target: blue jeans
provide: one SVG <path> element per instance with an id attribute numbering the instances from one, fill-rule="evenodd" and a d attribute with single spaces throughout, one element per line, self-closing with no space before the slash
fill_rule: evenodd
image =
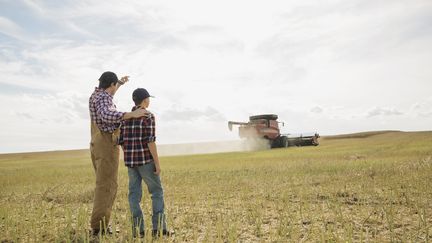
<path id="1" fill-rule="evenodd" d="M 152 222 L 153 230 L 161 230 L 166 229 L 166 221 L 164 213 L 164 204 L 163 189 L 161 183 L 160 177 L 154 174 L 155 168 L 154 163 L 148 163 L 141 166 L 136 167 L 132 168 L 128 167 L 129 185 L 129 193 L 128 197 L 133 223 L 133 233 L 135 236 L 136 230 L 135 230 L 138 226 L 140 234 L 144 232 L 144 222 L 143 215 L 142 211 L 140 207 L 140 203 L 142 196 L 142 183 L 143 179 L 147 186 L 148 190 L 151 195 L 152 203 L 152 209 L 153 213 L 152 218 Z"/>

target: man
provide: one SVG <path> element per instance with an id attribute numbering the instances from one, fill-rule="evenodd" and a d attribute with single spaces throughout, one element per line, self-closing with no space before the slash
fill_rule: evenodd
<path id="1" fill-rule="evenodd" d="M 140 237 L 144 237 L 144 221 L 140 203 L 142 196 L 142 180 L 146 183 L 149 192 L 151 193 L 153 214 L 152 217 L 152 236 L 171 235 L 167 230 L 164 212 L 164 203 L 163 190 L 160 178 L 160 172 L 161 172 L 159 159 L 155 142 L 156 138 L 155 129 L 155 117 L 151 112 L 149 116 L 124 121 L 121 127 L 121 132 L 119 142 L 123 149 L 124 153 L 124 160 L 125 164 L 128 168 L 129 184 L 129 193 L 128 197 L 132 218 L 132 232 L 134 237 L 138 236 L 136 230 L 139 230 Z M 146 89 L 140 88 L 134 91 L 132 96 L 135 106 L 131 109 L 134 111 L 141 109 L 147 109 L 150 102 L 150 95 Z"/>
<path id="2" fill-rule="evenodd" d="M 119 148 L 117 144 L 120 123 L 124 120 L 145 116 L 148 113 L 143 109 L 137 109 L 132 112 L 121 112 L 117 111 L 112 99 L 119 87 L 128 81 L 128 76 L 123 77 L 119 81 L 115 73 L 107 71 L 103 73 L 99 79 L 99 85 L 92 94 L 89 100 L 89 107 L 91 119 L 91 141 L 90 145 L 91 157 L 96 176 L 96 184 L 91 221 L 92 235 L 112 233 L 109 223 L 112 208 L 117 192 L 118 166 L 119 162 Z"/>

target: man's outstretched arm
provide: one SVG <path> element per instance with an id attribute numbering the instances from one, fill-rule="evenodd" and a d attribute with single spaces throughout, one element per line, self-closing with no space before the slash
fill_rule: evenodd
<path id="1" fill-rule="evenodd" d="M 124 76 L 117 82 L 116 87 L 116 91 L 123 85 L 129 81 L 129 76 Z"/>

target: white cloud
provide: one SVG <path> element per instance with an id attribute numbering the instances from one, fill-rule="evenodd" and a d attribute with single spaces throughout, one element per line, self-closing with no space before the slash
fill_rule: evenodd
<path id="1" fill-rule="evenodd" d="M 89 120 L 88 101 L 87 95 L 71 92 L 62 92 L 62 93 L 43 95 L 34 95 L 24 94 L 18 96 L 16 102 L 18 102 L 21 108 L 17 110 L 9 109 L 12 114 L 16 114 L 18 117 L 31 119 L 26 122 L 32 122 L 41 124 L 52 125 L 54 126 L 60 123 L 71 124 L 79 123 L 84 121 Z"/>
<path id="2" fill-rule="evenodd" d="M 430 112 L 422 112 L 418 113 L 419 117 L 424 118 L 428 118 L 432 117 L 432 111 L 428 111 Z"/>
<path id="3" fill-rule="evenodd" d="M 7 128 L 0 131 L 0 137 L 5 138 L 0 141 L 1 152 L 10 152 L 29 151 L 83 148 L 88 144 L 89 138 L 89 122 L 87 106 L 88 97 L 71 92 L 64 92 L 62 93 L 43 95 L 20 94 L 13 96 L 6 96 L 0 95 L 1 111 L 9 118 L 0 120 L 0 126 Z"/>
<path id="4" fill-rule="evenodd" d="M 222 113 L 211 107 L 207 107 L 203 110 L 191 109 L 185 109 L 179 110 L 174 108 L 163 111 L 162 116 L 161 114 L 161 119 L 163 119 L 174 122 L 179 121 L 195 122 L 199 119 L 203 119 L 209 121 L 222 122 L 226 121 L 226 119 Z"/>
<path id="5" fill-rule="evenodd" d="M 390 108 L 374 107 L 367 112 L 367 116 L 368 118 L 376 116 L 391 116 L 398 115 L 402 115 L 405 114 L 401 112 L 394 108 Z"/>
<path id="6" fill-rule="evenodd" d="M 310 112 L 315 113 L 322 113 L 323 112 L 323 108 L 322 108 L 319 106 L 314 106 L 316 107 L 312 107 L 310 110 Z"/>
<path id="7" fill-rule="evenodd" d="M 21 27 L 17 24 L 11 20 L 7 18 L 0 16 L 0 33 L 2 33 L 10 36 L 20 40 L 25 40 L 25 33 Z"/>
<path id="8" fill-rule="evenodd" d="M 423 99 L 420 101 L 416 102 L 410 107 L 409 112 L 411 115 L 420 119 L 428 118 L 432 117 L 432 97 L 428 97 L 428 98 Z"/>

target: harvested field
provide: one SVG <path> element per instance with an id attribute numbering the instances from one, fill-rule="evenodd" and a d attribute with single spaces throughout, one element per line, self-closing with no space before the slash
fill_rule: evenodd
<path id="1" fill-rule="evenodd" d="M 161 163 L 169 228 L 175 231 L 175 235 L 159 241 L 168 242 L 270 242 L 327 241 L 375 241 L 424 242 L 432 240 L 432 132 L 386 132 L 367 136 L 353 136 L 349 138 L 323 138 L 319 147 L 300 147 L 259 151 L 161 157 Z M 83 242 L 101 240 L 111 242 L 132 242 L 127 199 L 127 170 L 120 164 L 119 188 L 113 212 L 113 227 L 120 232 L 112 236 L 101 239 L 90 239 L 87 234 L 93 196 L 94 176 L 88 151 L 75 151 L 0 155 L 0 242 L 19 242 L 70 241 Z M 142 207 L 146 215 L 146 226 L 150 225 L 150 197 L 145 192 Z"/>

